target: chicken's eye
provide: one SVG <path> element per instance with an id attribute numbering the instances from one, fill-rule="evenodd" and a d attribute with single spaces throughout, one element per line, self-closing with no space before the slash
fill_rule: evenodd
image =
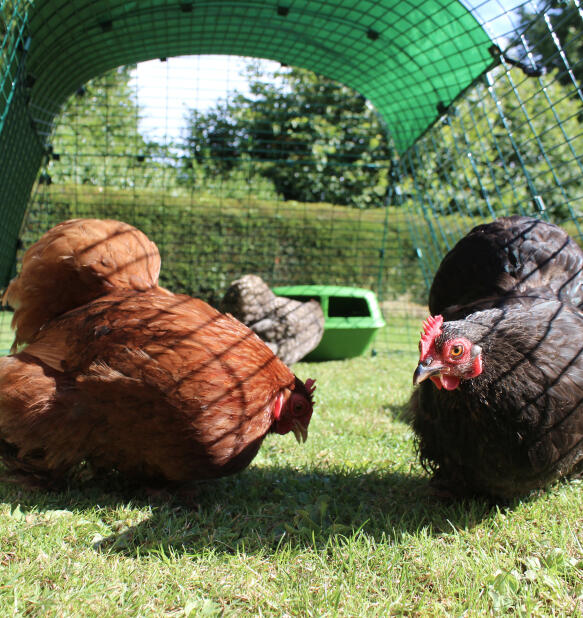
<path id="1" fill-rule="evenodd" d="M 450 352 L 450 357 L 455 358 L 462 356 L 464 349 L 463 345 L 459 344 L 456 344 L 451 347 Z"/>
<path id="2" fill-rule="evenodd" d="M 292 410 L 294 415 L 298 416 L 303 414 L 306 410 L 306 401 L 302 398 L 298 396 L 294 396 L 294 400 L 292 404 Z"/>

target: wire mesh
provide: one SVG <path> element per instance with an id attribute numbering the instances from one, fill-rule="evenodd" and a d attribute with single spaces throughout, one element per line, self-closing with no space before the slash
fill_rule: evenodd
<path id="1" fill-rule="evenodd" d="M 271 64 L 233 57 L 218 64 L 211 57 L 167 58 L 178 51 L 161 34 L 154 47 L 164 59 L 153 61 L 149 91 L 140 82 L 146 65 L 122 65 L 78 87 L 53 124 L 49 119 L 60 104 L 55 100 L 21 102 L 23 122 L 7 125 L 14 132 L 1 156 L 7 160 L 26 118 L 31 118 L 45 157 L 21 232 L 1 245 L 12 257 L 19 240 L 24 248 L 53 224 L 69 217 L 88 216 L 119 218 L 141 227 L 160 247 L 163 261 L 162 285 L 217 303 L 231 281 L 247 273 L 257 273 L 272 286 L 299 283 L 355 285 L 376 290 L 389 326 L 377 337 L 376 350 L 408 348 L 416 342 L 428 287 L 443 253 L 476 223 L 512 213 L 532 214 L 559 223 L 581 243 L 583 139 L 581 127 L 582 13 L 579 2 L 538 4 L 488 1 L 466 5 L 493 40 L 472 79 L 459 79 L 449 71 L 447 58 L 433 68 L 454 93 L 429 104 L 420 79 L 403 67 L 400 81 L 393 84 L 403 104 L 401 113 L 380 115 L 362 93 L 375 101 L 374 84 L 358 93 L 329 79 Z M 289 8 L 321 20 L 327 10 L 336 17 L 321 30 L 339 48 L 343 42 L 338 3 L 329 2 L 318 16 L 298 1 Z M 430 105 L 432 123 L 414 143 L 403 137 L 413 113 Z M 412 23 L 395 21 L 379 1 L 362 10 L 362 27 L 368 16 L 406 30 Z M 260 10 L 253 30 L 240 33 L 268 48 L 270 34 Z M 437 25 L 446 34 L 449 25 L 438 10 L 426 12 L 425 28 Z M 123 16 L 135 18 L 112 2 L 111 27 L 119 35 Z M 210 2 L 201 4 L 202 21 L 231 9 Z M 83 20 L 83 14 L 64 7 L 60 8 L 63 27 Z M 98 55 L 92 67 L 84 66 L 79 76 L 99 73 L 107 63 Z M 414 60 L 423 72 L 432 61 L 430 48 Z M 112 57 L 136 60 L 136 51 L 120 48 Z M 449 2 L 449 22 L 459 22 L 464 14 Z M 231 77 L 218 93 L 215 78 L 226 69 Z M 43 2 L 35 19 L 56 19 Z M 141 13 L 164 11 L 164 3 L 151 3 Z M 238 51 L 221 38 L 218 51 Z M 109 33 L 107 18 L 99 16 L 102 34 Z M 408 37 L 419 44 L 422 27 Z M 184 21 L 185 39 L 196 31 Z M 230 28 L 241 15 L 233 8 Z M 23 214 L 6 209 L 19 222 Z"/>
<path id="2" fill-rule="evenodd" d="M 15 94 L 18 74 L 22 69 L 24 58 L 30 43 L 27 34 L 28 1 L 20 1 L 10 2 L 3 0 L 0 4 L 0 66 L 2 70 L 0 77 L 0 131 L 2 131 L 8 108 Z"/>

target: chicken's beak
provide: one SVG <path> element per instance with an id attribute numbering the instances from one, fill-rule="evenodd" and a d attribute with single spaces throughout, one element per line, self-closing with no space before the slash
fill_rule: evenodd
<path id="1" fill-rule="evenodd" d="M 428 363 L 426 359 L 425 361 L 420 361 L 414 373 L 413 380 L 413 385 L 418 385 L 426 379 L 438 374 L 442 371 L 443 367 L 440 363 L 433 364 L 432 358 Z"/>
<path id="2" fill-rule="evenodd" d="M 306 441 L 308 436 L 308 427 L 304 425 L 297 419 L 293 422 L 292 430 L 296 439 L 299 444 Z"/>

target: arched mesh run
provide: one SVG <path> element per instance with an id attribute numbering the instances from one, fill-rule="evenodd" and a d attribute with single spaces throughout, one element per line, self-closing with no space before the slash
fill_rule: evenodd
<path id="1" fill-rule="evenodd" d="M 253 271 L 271 284 L 339 284 L 373 288 L 381 301 L 388 326 L 377 336 L 376 351 L 415 345 L 428 285 L 443 253 L 473 225 L 508 213 L 529 213 L 561 224 L 580 242 L 581 181 L 581 12 L 576 1 L 566 10 L 520 2 L 503 11 L 498 3 L 423 3 L 419 12 L 413 3 L 220 3 L 101 3 L 1 2 L 7 33 L 2 49 L 2 95 L 0 145 L 4 172 L 23 185 L 8 184 L 2 199 L 2 263 L 4 282 L 15 272 L 15 255 L 55 222 L 74 216 L 119 217 L 144 229 L 162 249 L 164 286 L 217 302 L 232 279 Z M 187 72 L 174 71 L 174 56 L 192 52 L 241 54 L 280 61 L 269 66 L 234 60 L 237 75 L 246 65 L 253 91 L 239 85 L 202 107 L 198 104 L 214 86 L 200 77 L 206 56 L 199 56 Z M 154 103 L 141 90 L 135 62 L 152 57 L 164 70 Z M 189 92 L 184 106 L 174 99 L 176 82 Z M 296 79 L 288 65 L 312 68 L 319 77 L 304 72 Z M 175 116 L 188 117 L 178 129 L 171 126 Z M 142 118 L 155 117 L 150 134 Z"/>

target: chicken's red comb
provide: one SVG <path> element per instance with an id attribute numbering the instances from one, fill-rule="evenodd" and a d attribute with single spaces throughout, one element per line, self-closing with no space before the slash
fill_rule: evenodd
<path id="1" fill-rule="evenodd" d="M 429 316 L 423 323 L 423 332 L 421 333 L 420 350 L 422 360 L 428 353 L 432 343 L 437 336 L 441 333 L 441 327 L 443 323 L 443 318 L 440 314 L 436 316 Z"/>
<path id="2" fill-rule="evenodd" d="M 309 395 L 311 397 L 316 388 L 315 384 L 315 380 L 311 379 L 307 379 L 305 383 L 306 390 L 307 390 Z"/>

